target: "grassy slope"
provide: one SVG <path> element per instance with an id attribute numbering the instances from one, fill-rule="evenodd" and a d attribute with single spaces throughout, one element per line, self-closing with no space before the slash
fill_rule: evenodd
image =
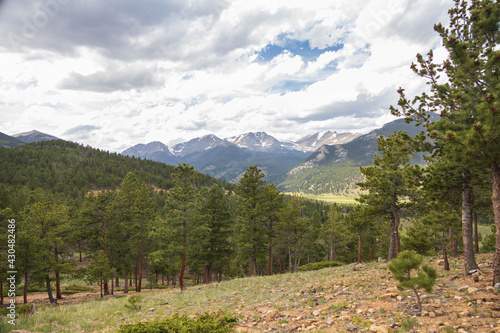
<path id="1" fill-rule="evenodd" d="M 490 332 L 484 330 L 497 323 L 500 312 L 496 310 L 500 301 L 500 296 L 490 290 L 492 253 L 478 256 L 478 261 L 483 273 L 479 282 L 473 282 L 471 277 L 463 275 L 463 263 L 461 259 L 451 259 L 451 271 L 446 271 L 436 264 L 437 258 L 425 259 L 438 269 L 438 278 L 434 290 L 424 301 L 424 309 L 437 315 L 434 319 L 428 316 L 412 317 L 415 313 L 411 307 L 414 303 L 414 295 L 408 291 L 398 291 L 394 280 L 385 263 L 370 263 L 323 269 L 319 271 L 238 279 L 217 284 L 191 287 L 180 295 L 177 290 L 145 293 L 141 311 L 133 311 L 125 308 L 126 298 L 113 297 L 102 300 L 95 299 L 76 305 L 65 305 L 57 307 L 38 306 L 37 314 L 19 319 L 16 329 L 23 328 L 40 332 L 114 332 L 122 324 L 154 319 L 178 313 L 192 316 L 203 312 L 221 310 L 240 316 L 239 331 L 260 332 L 273 327 L 287 333 L 300 327 L 319 332 L 344 332 L 348 327 L 367 328 L 370 324 L 385 325 L 393 323 L 401 325 L 411 320 L 419 331 L 426 332 L 430 329 L 438 329 L 441 323 L 454 332 L 460 327 L 467 329 L 473 326 L 475 332 Z M 463 284 L 480 289 L 472 293 L 457 290 Z M 5 326 L 5 318 L 0 318 L 1 332 L 8 332 L 10 328 Z"/>

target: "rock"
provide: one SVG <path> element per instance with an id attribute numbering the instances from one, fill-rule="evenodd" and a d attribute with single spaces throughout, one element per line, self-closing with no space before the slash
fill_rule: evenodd
<path id="1" fill-rule="evenodd" d="M 380 297 L 384 299 L 393 298 L 397 297 L 400 294 L 396 292 L 392 292 L 384 294 Z"/>
<path id="2" fill-rule="evenodd" d="M 498 291 L 500 291 L 500 281 L 498 284 L 497 282 L 494 286 L 494 289 Z"/>
<path id="3" fill-rule="evenodd" d="M 320 311 L 318 310 L 314 310 L 313 313 L 314 316 L 319 316 L 320 315 Z"/>
<path id="4" fill-rule="evenodd" d="M 370 332 L 379 333 L 389 333 L 394 332 L 394 329 L 386 325 L 377 326 L 373 324 L 373 325 L 370 326 Z"/>
<path id="5" fill-rule="evenodd" d="M 466 285 L 463 286 L 459 287 L 458 290 L 459 291 L 461 292 L 468 289 L 470 287 Z"/>
<path id="6" fill-rule="evenodd" d="M 479 289 L 474 287 L 470 287 L 467 289 L 468 293 L 468 294 L 472 294 L 476 293 Z"/>
<path id="7" fill-rule="evenodd" d="M 469 333 L 463 329 L 460 329 L 456 332 L 461 333 Z"/>
<path id="8" fill-rule="evenodd" d="M 435 312 L 429 312 L 429 317 L 431 318 L 435 318 L 436 316 Z"/>
<path id="9" fill-rule="evenodd" d="M 353 331 L 357 330 L 357 326 L 351 323 L 347 323 L 349 324 L 346 324 L 345 329 L 348 331 Z"/>
<path id="10" fill-rule="evenodd" d="M 478 272 L 477 269 L 473 269 L 475 270 L 470 270 L 468 273 L 468 275 L 471 275 Z"/>
<path id="11" fill-rule="evenodd" d="M 156 311 L 156 308 L 152 307 L 147 309 L 149 310 L 148 311 L 152 312 Z"/>
<path id="12" fill-rule="evenodd" d="M 238 291 L 236 291 L 232 293 L 232 296 L 240 295 L 242 293 Z"/>
<path id="13" fill-rule="evenodd" d="M 280 312 L 278 310 L 274 309 L 275 310 L 270 310 L 267 315 L 268 318 L 273 319 L 277 318 L 281 316 Z"/>

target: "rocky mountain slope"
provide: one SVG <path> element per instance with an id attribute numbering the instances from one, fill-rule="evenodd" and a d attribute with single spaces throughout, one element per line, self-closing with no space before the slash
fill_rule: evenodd
<path id="1" fill-rule="evenodd" d="M 381 153 L 377 151 L 377 140 L 381 135 L 386 136 L 393 134 L 396 131 L 405 130 L 409 135 L 413 136 L 421 132 L 422 128 L 409 124 L 405 123 L 404 119 L 398 119 L 389 123 L 385 124 L 382 128 L 376 129 L 364 135 L 359 136 L 348 142 L 343 144 L 327 145 L 322 146 L 299 164 L 289 171 L 284 178 L 283 182 L 278 185 L 280 189 L 290 192 L 295 191 L 315 193 L 332 193 L 336 195 L 349 196 L 356 196 L 358 187 L 354 184 L 363 180 L 363 179 L 358 167 L 372 164 L 374 155 Z M 412 163 L 423 163 L 422 155 L 417 155 Z"/>
<path id="2" fill-rule="evenodd" d="M 197 171 L 232 182 L 237 182 L 249 166 L 257 165 L 263 170 L 267 177 L 267 181 L 278 183 L 287 172 L 310 154 L 322 142 L 333 142 L 337 140 L 346 141 L 357 136 L 349 133 L 340 134 L 329 132 L 313 134 L 295 142 L 288 142 L 280 141 L 264 132 L 251 132 L 240 135 L 222 139 L 214 135 L 208 135 L 177 144 L 172 147 L 168 147 L 160 142 L 155 142 L 133 146 L 122 152 L 123 155 L 132 156 L 158 161 L 173 165 L 184 162 L 193 165 Z"/>
<path id="3" fill-rule="evenodd" d="M 320 132 L 310 135 L 308 135 L 294 142 L 295 146 L 295 149 L 303 151 L 313 151 L 319 148 L 324 145 L 335 145 L 347 143 L 362 135 L 358 133 L 340 133 L 327 131 L 325 132 Z"/>
<path id="4" fill-rule="evenodd" d="M 51 135 L 34 130 L 33 131 L 20 133 L 11 136 L 18 139 L 26 143 L 45 141 L 53 140 L 57 140 L 60 139 L 56 137 Z"/>
<path id="5" fill-rule="evenodd" d="M 396 288 L 397 282 L 392 276 L 385 262 L 354 264 L 308 272 L 236 279 L 208 285 L 192 286 L 180 293 L 175 289 L 144 291 L 140 304 L 141 310 L 131 311 L 126 309 L 127 298 L 119 291 L 99 302 L 89 300 L 99 298 L 99 290 L 92 293 L 68 295 L 63 302 L 77 302 L 81 303 L 54 307 L 48 306 L 30 316 L 19 318 L 16 328 L 39 332 L 81 332 L 85 326 L 85 331 L 114 332 L 123 324 L 152 321 L 177 314 L 193 318 L 203 313 L 221 311 L 238 316 L 239 320 L 235 327 L 235 332 L 379 332 L 423 332 L 427 333 L 448 332 L 472 333 L 477 332 L 500 333 L 500 291 L 491 286 L 493 254 L 479 254 L 476 259 L 481 270 L 472 275 L 463 274 L 463 258 L 450 258 L 450 271 L 444 271 L 440 258 L 425 258 L 426 263 L 436 268 L 438 276 L 432 292 L 420 292 L 423 310 L 420 314 L 417 309 L 415 296 L 412 291 L 401 291 Z M 37 307 L 48 302 L 45 296 L 33 300 Z"/>

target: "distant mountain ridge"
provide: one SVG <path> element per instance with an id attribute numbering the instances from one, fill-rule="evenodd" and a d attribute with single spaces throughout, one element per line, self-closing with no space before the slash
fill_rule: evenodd
<path id="1" fill-rule="evenodd" d="M 319 142 L 329 142 L 338 134 L 330 132 L 315 133 L 296 142 L 286 141 L 280 141 L 267 133 L 262 132 L 251 132 L 223 139 L 212 134 L 197 138 L 169 147 L 160 142 L 154 142 L 136 145 L 123 151 L 123 155 L 149 159 L 173 165 L 184 162 L 191 164 L 198 170 L 209 175 L 236 183 L 250 165 L 258 165 L 266 174 L 268 181 L 275 182 L 280 181 L 281 177 L 291 168 L 299 163 L 314 151 Z M 356 134 L 341 133 L 342 141 L 347 141 L 358 136 Z M 317 139 L 306 139 L 316 137 Z"/>
<path id="2" fill-rule="evenodd" d="M 23 145 L 27 143 L 44 141 L 55 140 L 60 140 L 57 137 L 34 130 L 33 131 L 20 133 L 12 135 L 8 135 L 0 132 L 0 146 L 5 147 L 11 147 L 9 148 L 17 147 Z"/>
<path id="3" fill-rule="evenodd" d="M 57 137 L 47 134 L 34 130 L 32 130 L 32 131 L 20 133 L 11 136 L 18 139 L 26 143 L 45 141 L 56 140 L 60 140 Z"/>
<path id="4" fill-rule="evenodd" d="M 26 143 L 16 138 L 0 132 L 0 146 L 12 148 L 20 146 Z"/>
<path id="5" fill-rule="evenodd" d="M 291 192 L 295 191 L 317 193 L 331 193 L 336 195 L 349 196 L 355 196 L 357 189 L 355 183 L 364 180 L 358 167 L 372 165 L 374 155 L 379 155 L 377 140 L 381 135 L 386 136 L 393 134 L 396 131 L 406 131 L 410 136 L 414 136 L 422 131 L 424 128 L 414 126 L 413 124 L 407 124 L 404 119 L 398 119 L 386 124 L 382 127 L 360 136 L 344 144 L 324 145 L 317 150 L 289 171 L 278 186 L 280 190 Z M 413 163 L 423 163 L 422 153 L 414 158 Z"/>

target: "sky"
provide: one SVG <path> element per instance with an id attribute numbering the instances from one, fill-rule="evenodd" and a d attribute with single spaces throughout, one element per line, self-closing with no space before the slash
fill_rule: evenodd
<path id="1" fill-rule="evenodd" d="M 205 0 L 0 0 L 0 131 L 9 135 L 34 130 L 105 150 L 120 152 L 135 144 L 159 141 L 169 146 L 208 134 L 224 138 L 249 132 L 264 131 L 280 140 L 297 140 L 306 135 L 321 131 L 354 132 L 365 133 L 395 119 L 388 108 L 398 103 L 397 88 L 404 87 L 409 97 L 425 90 L 425 83 L 409 69 L 418 52 L 425 54 L 432 48 L 437 59 L 446 57 L 438 35 L 432 30 L 435 23 L 447 24 L 452 0 Z"/>

